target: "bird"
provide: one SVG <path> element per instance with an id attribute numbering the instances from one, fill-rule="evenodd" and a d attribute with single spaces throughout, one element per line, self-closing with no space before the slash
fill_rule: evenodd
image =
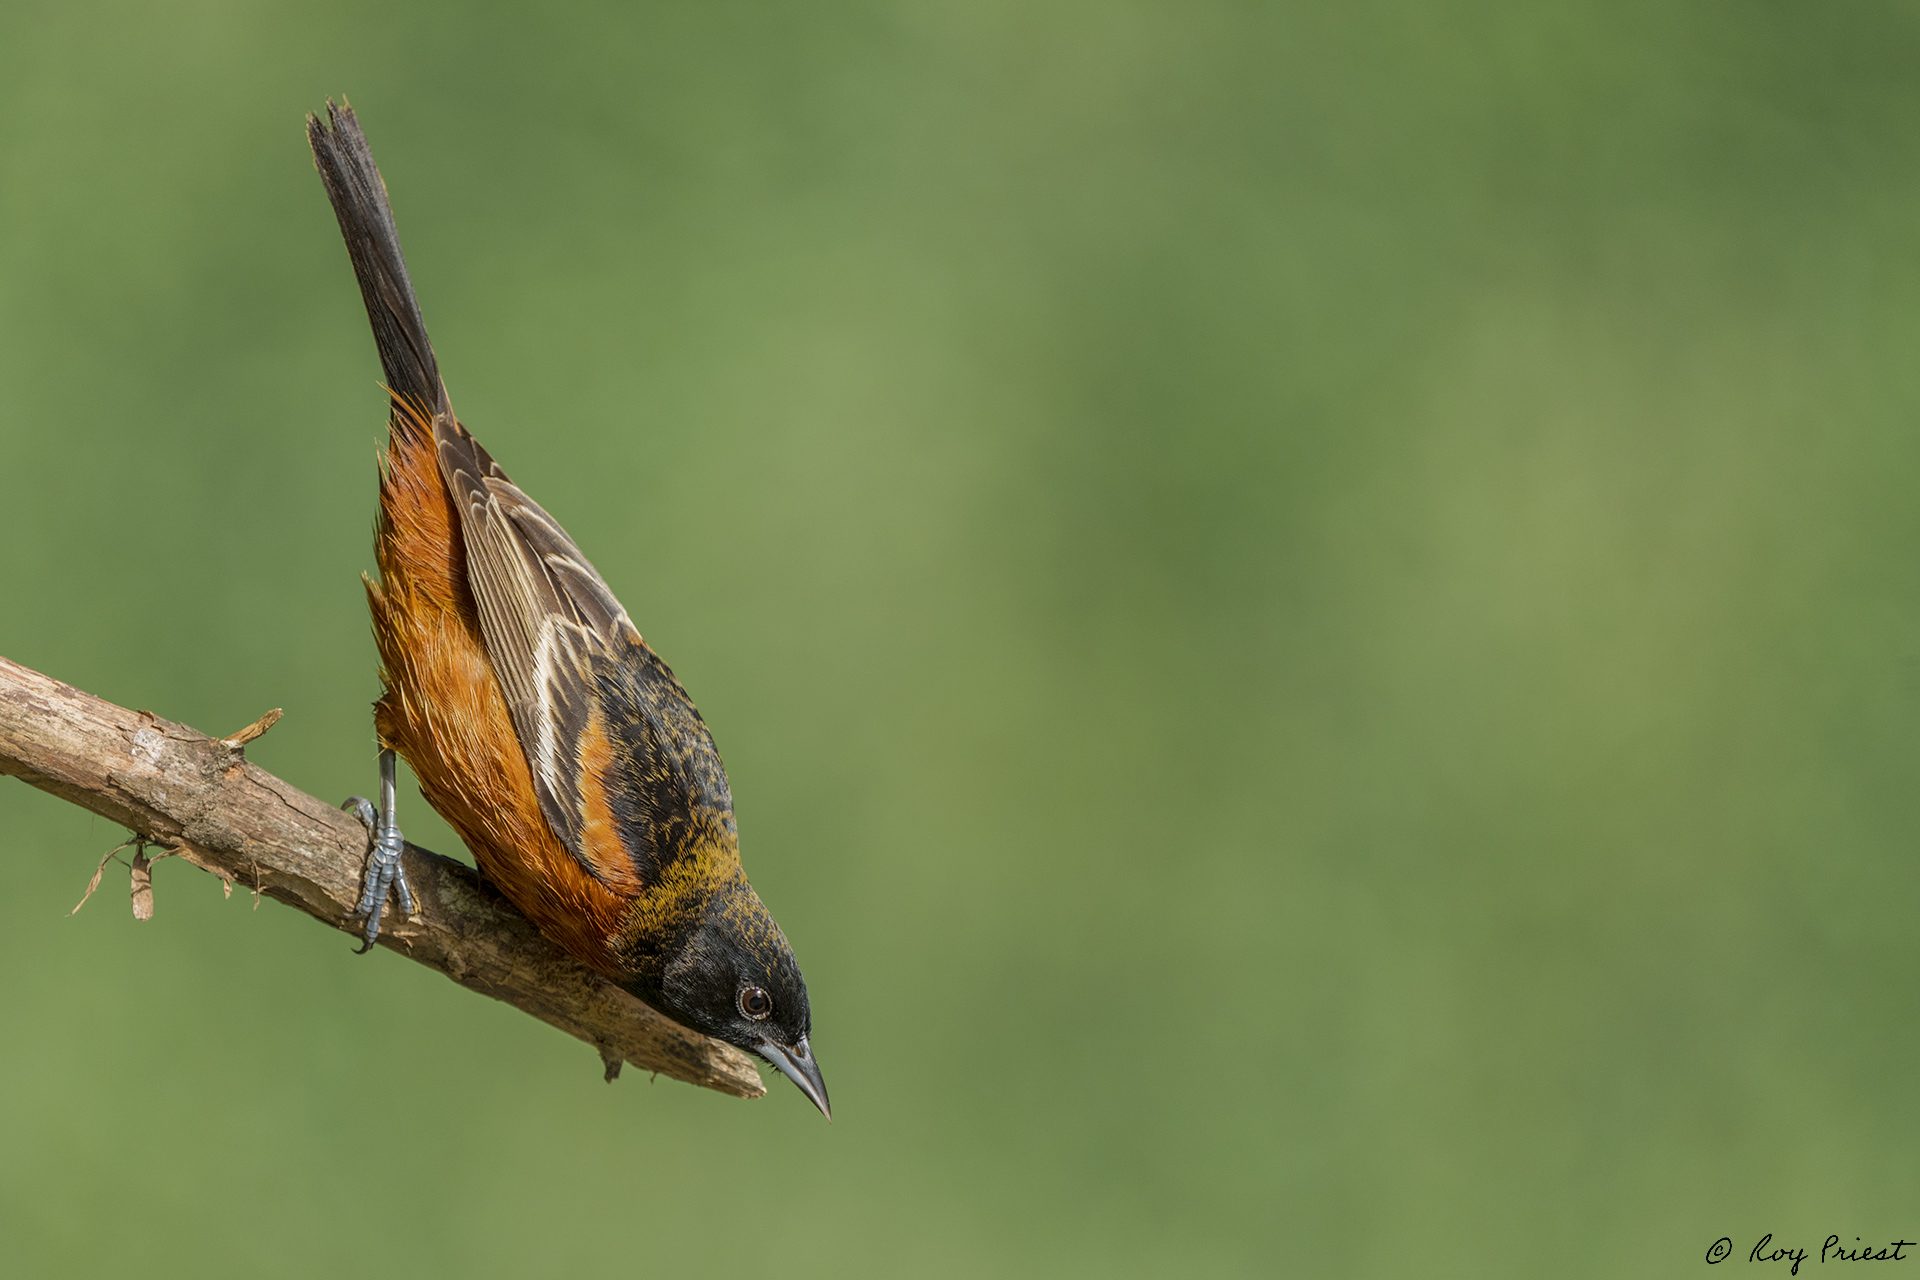
<path id="1" fill-rule="evenodd" d="M 827 1088 L 812 1052 L 810 998 L 789 942 L 744 873 L 728 778 L 711 733 L 680 681 L 643 638 L 607 583 L 553 516 L 516 485 L 454 413 L 403 257 L 388 193 L 355 112 L 344 100 L 306 118 L 311 152 L 346 244 L 384 371 L 389 410 L 374 541 L 378 578 L 363 574 L 384 689 L 374 708 L 381 801 L 347 800 L 369 830 L 369 854 L 354 921 L 363 921 L 361 953 L 374 946 L 389 897 L 414 914 L 396 811 L 396 754 L 406 760 L 426 798 L 471 849 L 480 871 L 552 942 L 666 1016 L 766 1059 L 831 1120 Z"/>

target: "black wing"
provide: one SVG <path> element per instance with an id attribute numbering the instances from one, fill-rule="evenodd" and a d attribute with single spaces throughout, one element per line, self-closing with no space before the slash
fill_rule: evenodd
<path id="1" fill-rule="evenodd" d="M 480 444 L 448 414 L 434 423 L 440 470 L 460 512 L 467 572 L 488 654 L 505 695 L 543 813 L 559 839 L 589 871 L 605 880 L 622 852 L 645 875 L 702 835 L 735 831 L 730 794 L 719 755 L 696 708 L 665 664 L 648 648 L 610 589 L 559 524 L 510 480 Z M 608 834 L 590 821 L 589 796 L 608 805 L 625 850 L 599 847 Z"/>

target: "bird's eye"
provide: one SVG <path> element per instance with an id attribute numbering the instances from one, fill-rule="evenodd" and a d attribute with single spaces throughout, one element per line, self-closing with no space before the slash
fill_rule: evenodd
<path id="1" fill-rule="evenodd" d="M 754 1020 L 763 1020 L 770 1016 L 773 1007 L 771 998 L 765 990 L 756 986 L 747 986 L 739 992 L 738 1003 L 740 1011 L 745 1017 Z"/>

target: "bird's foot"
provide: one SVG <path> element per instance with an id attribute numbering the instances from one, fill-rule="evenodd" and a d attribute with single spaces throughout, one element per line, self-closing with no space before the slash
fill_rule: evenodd
<path id="1" fill-rule="evenodd" d="M 355 954 L 365 954 L 376 942 L 390 891 L 397 893 L 402 911 L 411 918 L 415 911 L 415 902 L 401 862 L 405 841 L 391 817 L 381 815 L 372 802 L 356 795 L 348 799 L 341 808 L 355 813 L 369 831 L 370 847 L 361 896 L 349 918 L 364 918 L 363 942 Z"/>

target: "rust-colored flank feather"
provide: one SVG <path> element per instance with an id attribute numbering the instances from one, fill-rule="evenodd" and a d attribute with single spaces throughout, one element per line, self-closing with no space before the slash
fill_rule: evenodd
<path id="1" fill-rule="evenodd" d="M 613 956 L 629 896 L 640 888 L 631 864 L 601 884 L 559 843 L 542 812 L 524 751 L 500 751 L 500 744 L 518 742 L 514 724 L 481 635 L 479 617 L 464 578 L 461 531 L 452 501 L 440 474 L 431 426 L 416 407 L 396 398 L 380 496 L 376 551 L 381 581 L 366 584 L 386 692 L 376 706 L 375 724 L 382 744 L 396 750 L 412 767 L 427 798 L 473 851 L 482 871 L 545 932 L 581 959 L 616 978 L 626 976 Z M 593 829 L 593 846 L 618 859 L 618 838 L 610 827 Z"/>

